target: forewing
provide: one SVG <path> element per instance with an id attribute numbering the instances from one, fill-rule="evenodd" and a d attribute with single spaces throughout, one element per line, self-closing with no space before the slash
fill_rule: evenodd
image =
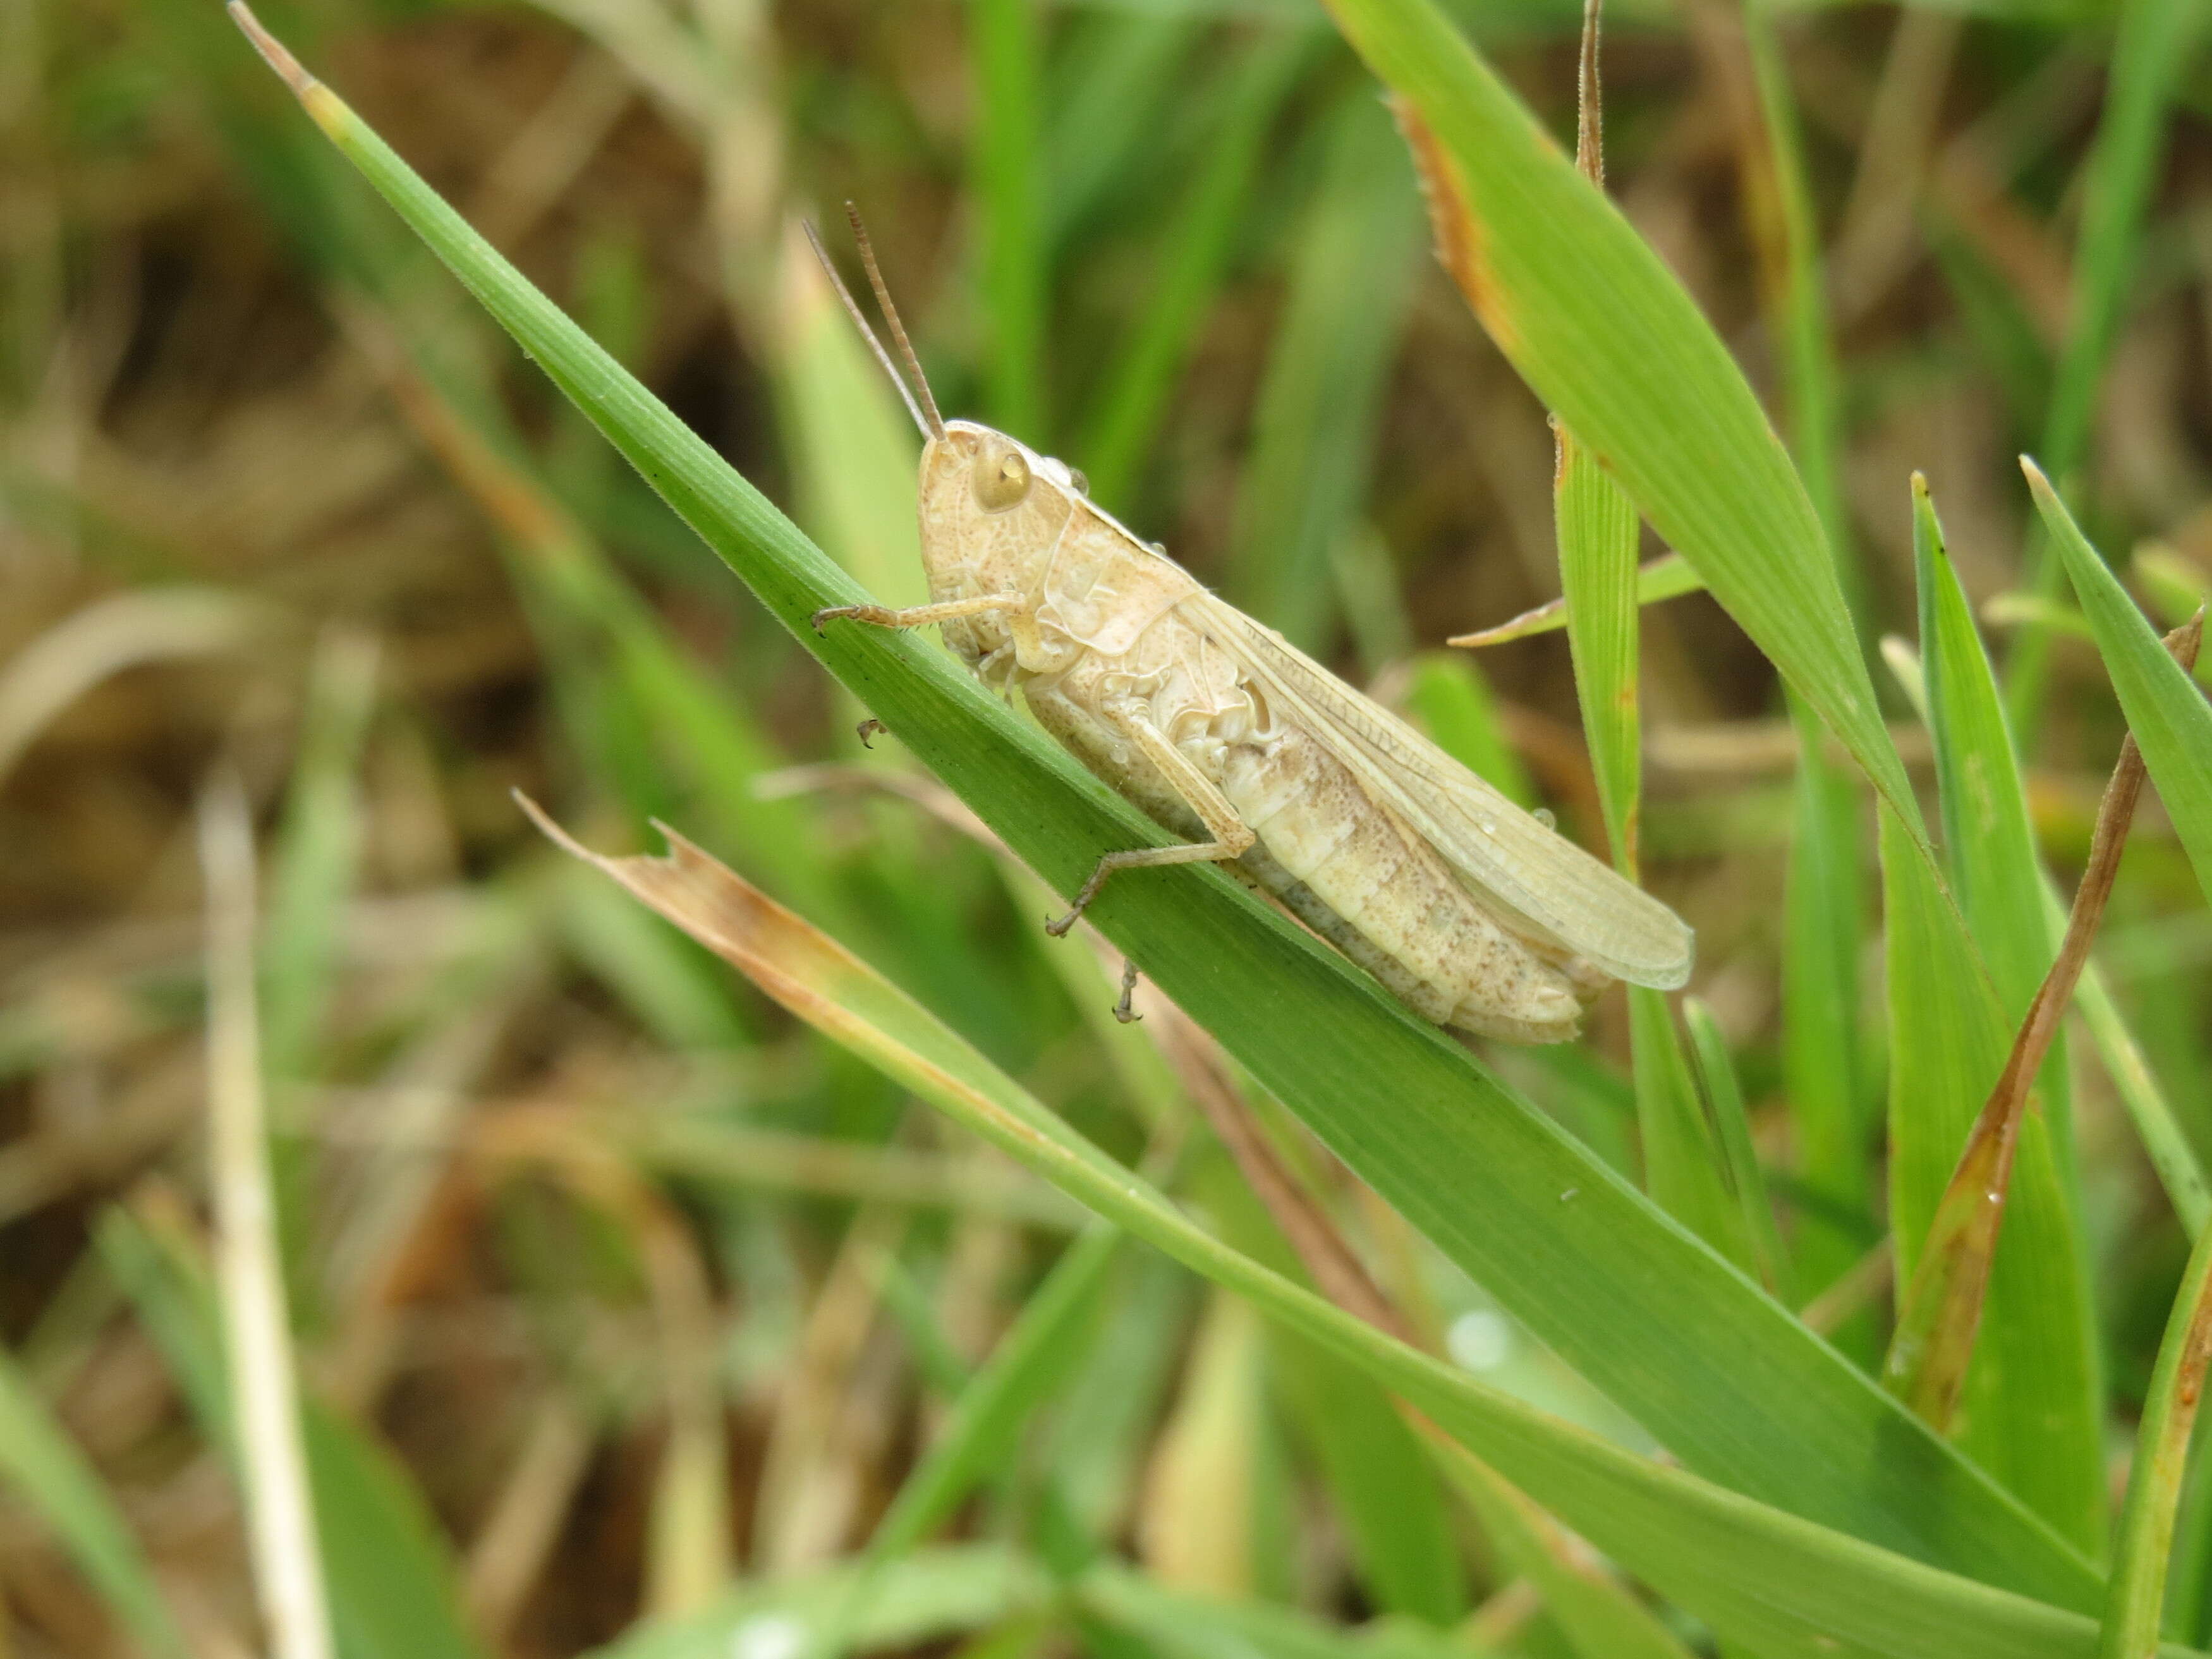
<path id="1" fill-rule="evenodd" d="M 1365 787 L 1400 813 L 1480 894 L 1605 972 L 1637 984 L 1671 990 L 1687 981 L 1694 935 L 1675 914 L 1601 862 L 1547 827 L 1404 722 L 1349 687 L 1283 638 L 1208 592 L 1187 599 L 1182 611 L 1232 654 L 1264 691 L 1311 732 L 1327 735 Z"/>

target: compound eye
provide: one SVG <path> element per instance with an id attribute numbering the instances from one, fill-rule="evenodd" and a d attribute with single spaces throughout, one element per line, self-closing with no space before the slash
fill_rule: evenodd
<path id="1" fill-rule="evenodd" d="M 1032 483 L 1031 471 L 1024 457 L 1018 449 L 985 450 L 977 455 L 973 478 L 973 490 L 978 504 L 987 512 L 1001 513 L 1018 505 L 1028 495 Z"/>

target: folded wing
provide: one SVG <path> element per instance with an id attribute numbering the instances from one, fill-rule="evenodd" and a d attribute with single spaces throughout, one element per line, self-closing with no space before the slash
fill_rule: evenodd
<path id="1" fill-rule="evenodd" d="M 1693 932 L 1669 908 L 1535 818 L 1402 721 L 1351 689 L 1283 638 L 1208 592 L 1184 599 L 1182 611 L 1212 637 L 1284 712 L 1314 732 L 1329 734 L 1364 787 L 1395 810 L 1443 855 L 1477 895 L 1602 971 L 1636 984 L 1668 990 L 1686 983 L 1693 954 Z"/>

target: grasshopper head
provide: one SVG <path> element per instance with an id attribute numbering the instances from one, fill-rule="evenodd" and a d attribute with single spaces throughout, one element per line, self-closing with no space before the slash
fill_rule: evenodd
<path id="1" fill-rule="evenodd" d="M 927 439 L 919 468 L 921 548 L 933 595 L 944 599 L 1000 591 L 1039 592 L 1051 552 L 1083 492 L 1082 477 L 1057 459 L 1042 456 L 1004 433 L 978 423 L 955 420 Z"/>

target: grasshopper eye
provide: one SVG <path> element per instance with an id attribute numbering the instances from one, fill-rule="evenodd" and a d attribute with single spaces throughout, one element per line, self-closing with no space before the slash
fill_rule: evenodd
<path id="1" fill-rule="evenodd" d="M 973 477 L 973 489 L 977 502 L 986 512 L 1002 513 L 1019 504 L 1028 494 L 1033 479 L 1026 459 L 1018 450 L 1010 448 L 1000 451 L 985 450 L 978 455 Z"/>

